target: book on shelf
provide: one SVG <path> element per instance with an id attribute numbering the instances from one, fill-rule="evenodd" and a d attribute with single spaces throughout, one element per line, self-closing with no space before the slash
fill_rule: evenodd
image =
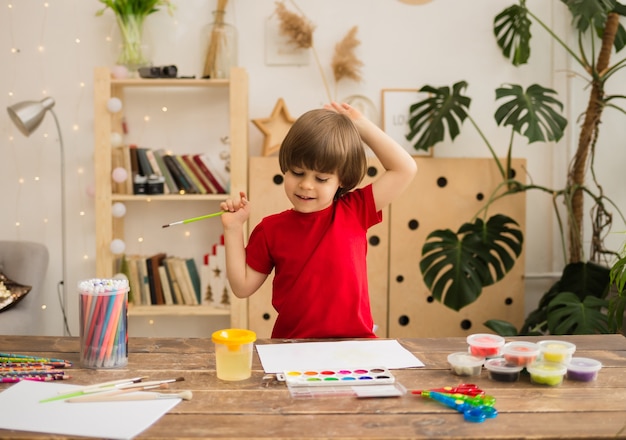
<path id="1" fill-rule="evenodd" d="M 174 269 L 174 257 L 168 257 L 164 260 L 164 264 L 166 268 L 169 279 L 174 303 L 181 305 L 185 303 L 182 291 L 177 278 L 176 273 Z"/>
<path id="2" fill-rule="evenodd" d="M 137 261 L 137 267 L 139 282 L 139 287 L 141 295 L 141 300 L 140 304 L 145 305 L 150 305 L 152 301 L 150 294 L 149 282 L 147 266 L 147 260 L 145 256 L 138 256 Z"/>
<path id="3" fill-rule="evenodd" d="M 206 194 L 213 194 L 218 192 L 208 178 L 195 162 L 192 157 L 192 155 L 186 154 L 181 155 L 181 156 L 190 171 L 194 174 L 201 185 L 202 185 L 206 192 Z"/>
<path id="4" fill-rule="evenodd" d="M 222 180 L 217 178 L 216 167 L 206 154 L 202 153 L 203 154 L 196 154 L 192 156 L 194 161 L 200 169 L 209 180 L 214 188 L 216 188 L 216 192 L 222 194 L 227 193 L 227 186 Z"/>
<path id="5" fill-rule="evenodd" d="M 174 303 L 172 294 L 171 287 L 169 280 L 169 276 L 165 265 L 160 265 L 158 268 L 159 275 L 161 280 L 164 301 L 166 305 L 173 305 Z"/>
<path id="6" fill-rule="evenodd" d="M 187 266 L 184 258 L 176 257 L 172 257 L 172 263 L 173 269 L 180 288 L 184 303 L 184 304 L 195 305 L 197 304 L 196 296 L 193 290 L 193 286 L 190 277 L 188 273 Z"/>
<path id="7" fill-rule="evenodd" d="M 181 155 L 173 155 L 173 156 L 179 164 L 182 171 L 184 173 L 193 189 L 194 189 L 194 193 L 199 194 L 206 194 L 206 190 L 202 186 L 196 177 L 187 165 Z"/>
<path id="8" fill-rule="evenodd" d="M 137 147 L 137 156 L 139 168 L 139 174 L 143 176 L 148 177 L 156 173 L 153 170 L 149 160 L 147 156 L 147 148 L 141 147 Z"/>
<path id="9" fill-rule="evenodd" d="M 169 169 L 164 161 L 163 156 L 167 154 L 164 149 L 159 149 L 154 151 L 154 156 L 157 162 L 162 174 L 165 179 L 165 185 L 168 189 L 168 193 L 174 194 L 178 193 L 179 189 L 173 178 Z"/>
<path id="10" fill-rule="evenodd" d="M 146 148 L 145 150 L 148 161 L 149 162 L 154 175 L 158 177 L 163 177 L 164 183 L 165 183 L 164 188 L 164 194 L 170 194 L 169 186 L 167 184 L 167 180 L 160 165 L 156 157 L 155 153 L 152 149 Z"/>
<path id="11" fill-rule="evenodd" d="M 136 305 L 140 305 L 142 296 L 141 291 L 141 285 L 138 272 L 137 260 L 138 256 L 136 255 L 128 255 L 126 257 L 128 268 L 129 294 L 128 298 L 130 303 Z"/>
<path id="12" fill-rule="evenodd" d="M 226 193 L 230 191 L 230 152 L 222 150 L 222 151 L 210 149 L 200 155 L 202 160 L 207 164 L 207 166 Z"/>
<path id="13" fill-rule="evenodd" d="M 159 268 L 166 257 L 166 253 L 158 253 L 151 256 L 146 259 L 149 281 L 150 290 L 151 304 L 156 305 L 162 305 L 166 303 L 163 295 L 163 291 L 161 277 L 159 270 Z"/>
<path id="14" fill-rule="evenodd" d="M 164 155 L 163 159 L 165 163 L 168 167 L 171 173 L 174 180 L 179 188 L 179 192 L 181 191 L 188 194 L 193 194 L 194 192 L 192 187 L 179 164 L 177 160 L 171 155 Z"/>
<path id="15" fill-rule="evenodd" d="M 193 290 L 195 298 L 195 304 L 201 304 L 201 297 L 202 297 L 200 276 L 194 258 L 186 258 L 185 262 Z"/>
<path id="16" fill-rule="evenodd" d="M 140 174 L 141 172 L 139 166 L 138 158 L 137 153 L 137 145 L 133 144 L 129 145 L 130 168 L 130 174 L 133 178 L 130 180 L 134 181 L 135 176 Z"/>

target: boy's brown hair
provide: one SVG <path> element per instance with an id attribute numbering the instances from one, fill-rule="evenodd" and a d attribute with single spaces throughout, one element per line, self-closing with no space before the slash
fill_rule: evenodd
<path id="1" fill-rule="evenodd" d="M 341 185 L 335 197 L 337 198 L 356 187 L 361 181 L 366 173 L 367 163 L 364 147 L 358 131 L 349 117 L 327 109 L 315 109 L 307 112 L 297 119 L 290 129 L 282 143 L 279 153 L 279 162 L 281 170 L 284 174 L 292 168 L 303 168 L 323 173 L 337 173 Z"/>

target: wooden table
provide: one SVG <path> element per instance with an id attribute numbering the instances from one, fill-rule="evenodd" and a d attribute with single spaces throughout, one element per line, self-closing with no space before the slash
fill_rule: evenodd
<path id="1" fill-rule="evenodd" d="M 576 355 L 600 360 L 604 366 L 597 380 L 592 382 L 565 381 L 558 387 L 532 385 L 526 375 L 515 383 L 491 382 L 484 370 L 480 377 L 472 377 L 471 381 L 495 397 L 499 415 L 482 423 L 465 422 L 460 414 L 436 402 L 409 394 L 396 398 L 359 399 L 352 397 L 293 399 L 283 383 L 264 386 L 262 366 L 255 351 L 252 378 L 238 382 L 224 382 L 216 378 L 213 345 L 209 339 L 155 338 L 130 338 L 128 368 L 112 370 L 87 370 L 79 367 L 79 339 L 68 337 L 0 336 L 0 350 L 67 359 L 74 362 L 72 384 L 83 385 L 135 376 L 149 376 L 150 380 L 183 376 L 185 380 L 170 389 L 191 389 L 194 396 L 191 401 L 184 401 L 141 434 L 138 438 L 258 438 L 271 439 L 336 438 L 348 439 L 465 438 L 507 438 L 562 439 L 626 438 L 626 338 L 620 335 L 592 335 L 542 338 L 506 338 L 533 341 L 544 339 L 563 339 L 577 344 Z M 449 353 L 468 349 L 464 338 L 426 338 L 422 339 L 400 339 L 399 342 L 426 364 L 426 368 L 394 370 L 394 376 L 408 389 L 423 389 L 460 384 L 463 379 L 451 374 L 446 360 Z M 0 438 L 63 438 L 59 436 L 0 430 Z M 275 340 L 261 340 L 257 343 L 280 343 Z M 0 384 L 0 391 L 11 385 Z"/>

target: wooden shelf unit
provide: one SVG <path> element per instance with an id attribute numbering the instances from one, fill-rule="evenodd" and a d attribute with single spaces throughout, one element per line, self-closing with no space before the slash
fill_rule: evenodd
<path id="1" fill-rule="evenodd" d="M 230 79 L 207 80 L 203 79 L 113 79 L 110 70 L 106 67 L 96 67 L 94 74 L 94 155 L 96 238 L 96 276 L 100 278 L 112 278 L 115 255 L 110 250 L 112 239 L 124 237 L 124 220 L 112 217 L 112 204 L 119 201 L 130 203 L 149 201 L 159 203 L 177 202 L 194 203 L 223 200 L 229 196 L 224 194 L 204 195 L 142 195 L 114 194 L 112 182 L 112 158 L 111 133 L 122 125 L 121 113 L 110 113 L 106 106 L 112 97 L 123 98 L 125 89 L 134 87 L 167 88 L 228 88 L 228 106 L 230 157 L 230 191 L 235 194 L 248 189 L 248 75 L 244 68 L 236 67 L 232 69 Z M 236 300 L 229 310 L 203 306 L 182 306 L 178 305 L 140 306 L 130 308 L 129 315 L 144 316 L 149 314 L 180 316 L 231 315 L 231 326 L 245 328 L 247 324 L 247 302 Z"/>

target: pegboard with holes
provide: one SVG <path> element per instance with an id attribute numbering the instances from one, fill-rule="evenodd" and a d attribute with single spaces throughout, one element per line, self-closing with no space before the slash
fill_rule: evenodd
<path id="1" fill-rule="evenodd" d="M 506 320 L 518 326 L 523 322 L 524 304 L 524 253 L 518 258 L 512 271 L 504 280 L 484 290 L 478 301 L 458 312 L 447 308 L 433 299 L 423 283 L 419 267 L 422 246 L 427 235 L 434 230 L 448 228 L 456 231 L 462 223 L 468 221 L 475 215 L 500 179 L 496 168 L 491 159 L 473 158 L 416 158 L 419 173 L 401 197 L 383 211 L 383 222 L 368 231 L 368 272 L 372 309 L 378 337 L 432 337 L 459 336 L 487 330 L 482 323 L 488 319 L 496 318 Z M 251 157 L 249 167 L 249 198 L 253 206 L 248 224 L 249 232 L 264 216 L 291 208 L 283 189 L 282 178 L 276 157 Z M 248 327 L 256 332 L 259 338 L 269 338 L 277 314 L 271 304 L 272 274 L 260 289 L 248 299 Z M 525 232 L 525 196 L 521 194 L 500 200 L 492 206 L 490 213 L 500 212 L 514 218 Z M 370 157 L 370 165 L 363 185 L 371 182 L 383 171 L 377 160 Z M 524 159 L 515 159 L 513 164 L 518 180 L 524 180 L 523 173 Z"/>
<path id="2" fill-rule="evenodd" d="M 416 158 L 418 173 L 409 188 L 392 204 L 390 216 L 389 337 L 431 337 L 462 336 L 478 332 L 490 331 L 482 325 L 488 319 L 500 319 L 508 321 L 519 327 L 524 320 L 524 251 L 518 258 L 511 272 L 502 280 L 494 285 L 484 289 L 477 301 L 457 312 L 434 300 L 423 282 L 419 267 L 422 246 L 428 234 L 438 229 L 450 229 L 456 232 L 461 225 L 472 220 L 501 179 L 497 167 L 490 158 Z M 504 198 L 494 203 L 489 210 L 489 215 L 502 213 L 516 220 L 525 233 L 526 206 L 524 193 Z M 518 181 L 525 181 L 525 159 L 514 159 L 512 165 Z"/>

